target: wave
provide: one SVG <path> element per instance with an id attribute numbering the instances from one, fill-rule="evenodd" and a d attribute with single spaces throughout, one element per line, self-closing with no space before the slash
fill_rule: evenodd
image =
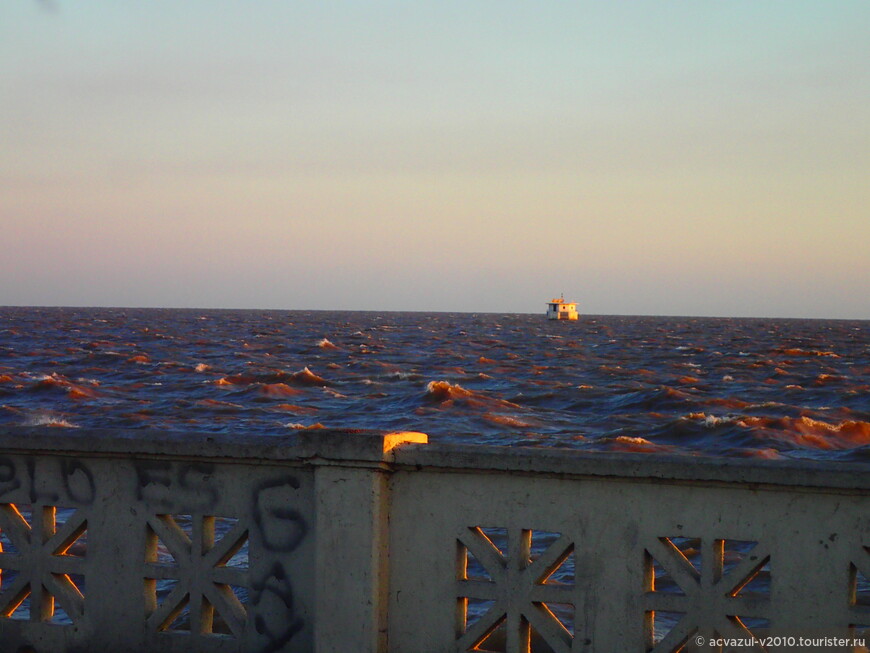
<path id="1" fill-rule="evenodd" d="M 212 382 L 216 385 L 223 386 L 228 386 L 249 385 L 256 382 L 256 377 L 249 375 L 234 375 L 224 376 Z"/>
<path id="2" fill-rule="evenodd" d="M 328 381 L 314 373 L 306 366 L 301 370 L 292 374 L 289 379 L 292 382 L 300 385 L 313 386 L 325 386 L 330 385 Z"/>
<path id="3" fill-rule="evenodd" d="M 812 350 L 806 350 L 799 348 L 779 348 L 774 349 L 774 353 L 790 356 L 811 357 L 823 357 L 840 358 L 840 356 L 832 351 Z"/>
<path id="4" fill-rule="evenodd" d="M 511 409 L 521 409 L 519 405 L 506 400 L 490 397 L 481 392 L 472 391 L 457 384 L 452 384 L 446 381 L 430 381 L 426 387 L 425 400 L 444 404 L 450 402 L 458 401 L 473 407 L 497 407 Z"/>
<path id="5" fill-rule="evenodd" d="M 212 399 L 202 399 L 195 402 L 195 405 L 199 407 L 218 410 L 226 412 L 234 412 L 240 410 L 244 410 L 245 408 L 242 404 Z"/>
<path id="6" fill-rule="evenodd" d="M 24 421 L 24 426 L 40 426 L 60 428 L 79 428 L 79 426 L 68 421 L 68 420 L 49 413 L 39 413 L 28 416 Z"/>
<path id="7" fill-rule="evenodd" d="M 714 397 L 712 398 L 703 400 L 701 403 L 706 406 L 714 406 L 733 410 L 746 408 L 751 405 L 749 403 L 743 400 L 731 397 Z"/>
<path id="8" fill-rule="evenodd" d="M 242 386 L 257 384 L 263 385 L 288 384 L 304 386 L 329 386 L 330 382 L 314 373 L 306 366 L 301 370 L 292 373 L 281 370 L 276 370 L 264 373 L 254 374 L 243 374 L 227 375 L 212 382 L 216 385 L 225 386 L 225 385 Z"/>
<path id="9" fill-rule="evenodd" d="M 76 400 L 85 400 L 98 398 L 103 395 L 93 388 L 99 385 L 99 382 L 91 379 L 83 379 L 78 383 L 73 382 L 65 376 L 57 373 L 54 373 L 40 377 L 31 385 L 27 389 L 32 392 L 47 392 L 56 391 L 65 393 L 68 398 Z"/>
<path id="10" fill-rule="evenodd" d="M 420 381 L 423 377 L 418 373 L 414 372 L 394 371 L 387 374 L 382 378 L 393 380 L 398 380 L 402 381 L 406 380 L 413 381 Z"/>
<path id="11" fill-rule="evenodd" d="M 835 383 L 838 383 L 846 380 L 846 377 L 842 375 L 830 374 L 824 373 L 819 375 L 818 375 L 811 385 L 816 386 L 822 386 Z"/>
<path id="12" fill-rule="evenodd" d="M 44 375 L 36 378 L 35 382 L 29 386 L 28 390 L 33 391 L 44 391 L 56 389 L 61 389 L 65 390 L 70 385 L 71 381 L 66 377 L 55 373 L 48 375 Z"/>
<path id="13" fill-rule="evenodd" d="M 285 403 L 269 406 L 268 410 L 284 412 L 296 414 L 309 414 L 317 412 L 318 408 Z"/>
<path id="14" fill-rule="evenodd" d="M 96 399 L 104 396 L 99 392 L 90 387 L 74 384 L 70 384 L 67 390 L 68 397 L 75 400 L 83 400 Z"/>
<path id="15" fill-rule="evenodd" d="M 526 429 L 534 427 L 532 423 L 512 417 L 504 415 L 499 415 L 487 412 L 482 415 L 482 418 L 494 424 L 516 429 Z"/>
<path id="16" fill-rule="evenodd" d="M 604 404 L 612 411 L 641 411 L 662 410 L 680 407 L 696 402 L 696 397 L 684 391 L 675 389 L 668 386 L 661 386 L 653 388 L 647 388 L 626 393 L 619 394 L 604 400 Z"/>
<path id="17" fill-rule="evenodd" d="M 628 452 L 653 453 L 660 453 L 673 452 L 675 448 L 673 446 L 655 443 L 642 437 L 620 435 L 615 437 L 603 439 L 601 442 L 607 445 L 608 449 L 615 451 Z"/>
<path id="18" fill-rule="evenodd" d="M 303 391 L 291 387 L 284 383 L 274 383 L 270 384 L 257 384 L 256 389 L 259 396 L 270 398 L 280 398 L 302 394 Z"/>
<path id="19" fill-rule="evenodd" d="M 870 444 L 870 422 L 855 420 L 844 420 L 836 424 L 832 424 L 805 416 L 796 418 L 786 417 L 742 417 L 736 423 L 741 426 L 752 430 L 756 436 L 762 439 L 770 439 L 804 448 L 830 450 L 840 450 L 856 448 Z"/>

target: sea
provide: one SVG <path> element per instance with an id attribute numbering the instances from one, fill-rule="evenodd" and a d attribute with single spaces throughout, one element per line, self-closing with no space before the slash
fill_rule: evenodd
<path id="1" fill-rule="evenodd" d="M 424 431 L 435 442 L 680 454 L 689 456 L 831 460 L 845 463 L 870 461 L 870 321 L 582 315 L 578 321 L 548 321 L 542 314 L 0 307 L 0 426 L 43 426 L 61 429 L 94 428 L 151 429 L 209 433 L 222 432 L 282 435 L 291 430 L 329 428 Z"/>

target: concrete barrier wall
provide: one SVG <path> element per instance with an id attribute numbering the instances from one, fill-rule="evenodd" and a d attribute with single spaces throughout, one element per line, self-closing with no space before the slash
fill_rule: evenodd
<path id="1" fill-rule="evenodd" d="M 721 461 L 551 450 L 426 444 L 423 434 L 318 430 L 280 437 L 11 429 L 0 434 L 0 651 L 315 651 L 354 652 L 575 651 L 780 650 L 857 651 L 870 618 L 870 477 L 867 467 L 760 461 Z"/>
<path id="2" fill-rule="evenodd" d="M 870 624 L 870 587 L 862 579 L 870 574 L 870 508 L 866 471 L 818 465 L 686 460 L 618 455 L 460 447 L 447 450 L 412 448 L 397 455 L 398 470 L 392 477 L 390 643 L 393 651 L 421 650 L 416 643 L 426 641 L 426 651 L 467 651 L 479 646 L 515 652 L 532 650 L 568 652 L 715 650 L 756 651 L 862 651 L 863 628 Z"/>

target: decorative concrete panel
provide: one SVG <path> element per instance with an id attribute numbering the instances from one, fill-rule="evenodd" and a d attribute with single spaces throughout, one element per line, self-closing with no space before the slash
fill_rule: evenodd
<path id="1" fill-rule="evenodd" d="M 638 651 L 660 653 L 727 650 L 772 651 L 800 650 L 801 636 L 808 643 L 806 650 L 864 652 L 862 638 L 870 618 L 870 493 L 775 483 L 764 485 L 719 480 L 679 481 L 612 476 L 497 472 L 480 459 L 478 470 L 450 468 L 423 465 L 432 459 L 418 451 L 402 460 L 415 465 L 393 473 L 391 490 L 390 651 L 416 650 L 414 642 L 425 641 L 430 652 L 504 651 L 510 653 Z M 550 589 L 541 579 L 561 560 L 572 563 L 571 581 Z M 550 533 L 550 545 L 535 562 L 529 546 L 537 532 Z"/>
<path id="2" fill-rule="evenodd" d="M 866 652 L 870 604 L 870 468 L 861 465 L 727 461 L 512 448 L 427 445 L 421 434 L 324 431 L 275 438 L 130 432 L 79 432 L 60 436 L 47 430 L 0 431 L 0 651 L 70 653 L 88 651 L 240 653 L 319 652 L 468 653 L 474 651 L 529 653 L 725 651 L 729 650 Z"/>
<path id="3" fill-rule="evenodd" d="M 0 504 L 0 618 L 61 625 L 70 624 L 82 620 L 84 610 L 85 564 L 87 533 L 87 519 L 84 511 L 41 504 L 32 505 Z"/>
<path id="4" fill-rule="evenodd" d="M 160 456 L 116 458 L 97 455 L 0 454 L 0 651 L 35 650 L 55 653 L 97 650 L 150 651 L 310 651 L 313 645 L 314 621 L 313 471 L 296 465 L 241 464 L 237 462 Z"/>

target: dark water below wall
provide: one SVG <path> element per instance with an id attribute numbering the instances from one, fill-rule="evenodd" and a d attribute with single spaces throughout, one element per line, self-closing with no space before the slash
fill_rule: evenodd
<path id="1" fill-rule="evenodd" d="M 145 309 L 1 308 L 0 313 L 0 425 L 49 425 L 61 428 L 102 427 L 279 434 L 291 429 L 326 427 L 416 430 L 428 433 L 432 441 L 682 453 L 701 455 L 869 460 L 870 451 L 870 321 L 584 316 L 577 322 L 548 321 L 541 315 Z"/>

